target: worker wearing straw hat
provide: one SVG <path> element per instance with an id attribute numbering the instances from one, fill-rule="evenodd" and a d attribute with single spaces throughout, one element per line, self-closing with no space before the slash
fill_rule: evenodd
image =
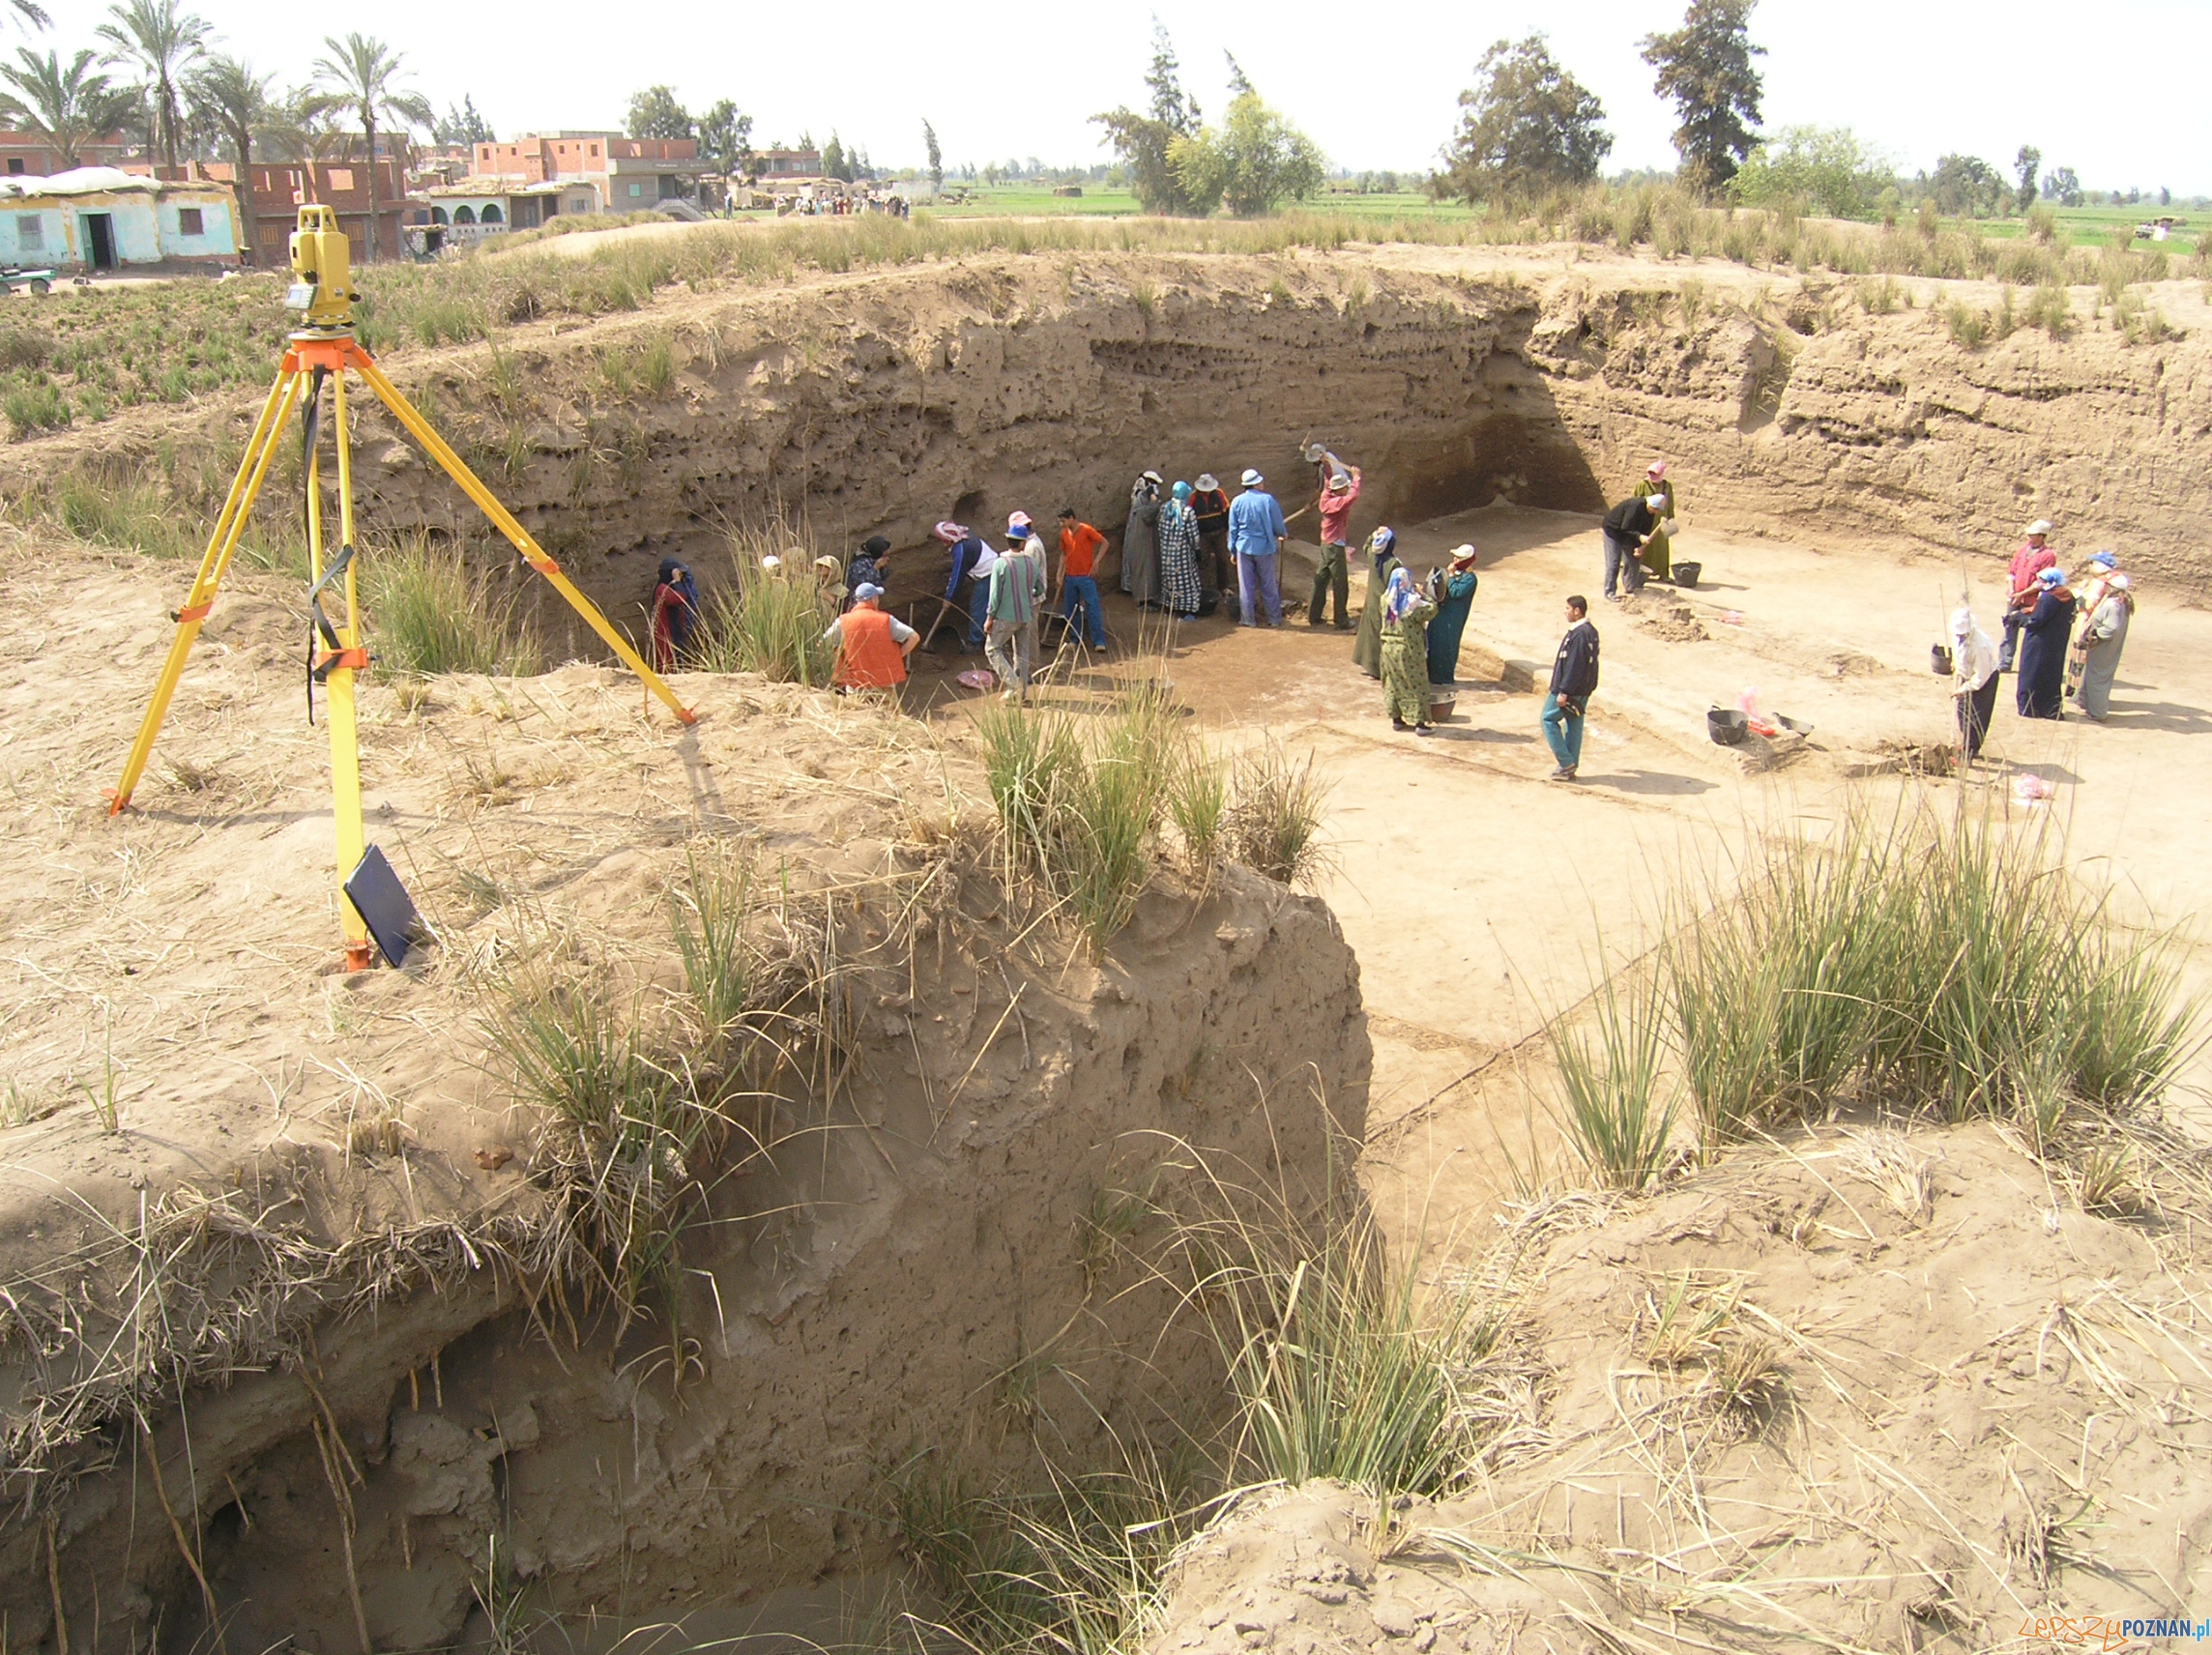
<path id="1" fill-rule="evenodd" d="M 2038 595 L 2038 575 L 2057 565 L 2056 553 L 2047 542 L 2054 527 L 2049 519 L 2038 519 L 2026 526 L 2025 542 L 2014 555 L 2009 566 L 2009 599 L 2002 625 L 2002 640 L 1999 650 L 1999 672 L 2011 672 L 2014 668 L 2020 634 L 2028 613 L 2035 607 Z"/>

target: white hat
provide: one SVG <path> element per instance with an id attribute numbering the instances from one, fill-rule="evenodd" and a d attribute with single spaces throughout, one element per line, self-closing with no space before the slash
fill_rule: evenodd
<path id="1" fill-rule="evenodd" d="M 1208 471 L 1203 471 L 1198 474 L 1198 486 L 1202 488 L 1219 488 L 1221 484 L 1221 479 Z"/>
<path id="2" fill-rule="evenodd" d="M 1247 468 L 1242 474 L 1241 480 L 1242 485 L 1247 488 L 1255 488 L 1261 486 L 1265 479 L 1262 474 L 1256 469 Z"/>
<path id="3" fill-rule="evenodd" d="M 2028 536 L 2047 536 L 2053 532 L 2053 525 L 2050 520 L 2039 518 L 2028 525 L 2025 532 Z"/>
<path id="4" fill-rule="evenodd" d="M 774 554 L 770 554 L 763 557 L 760 561 L 760 566 L 764 570 L 772 571 L 780 568 L 782 560 Z"/>

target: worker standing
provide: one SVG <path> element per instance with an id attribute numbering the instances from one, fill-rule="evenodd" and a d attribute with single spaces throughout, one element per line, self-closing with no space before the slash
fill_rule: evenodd
<path id="1" fill-rule="evenodd" d="M 1211 473 L 1201 473 L 1191 501 L 1200 538 L 1199 568 L 1203 589 L 1221 600 L 1226 596 L 1235 574 L 1228 548 L 1228 523 L 1231 499 Z"/>
<path id="2" fill-rule="evenodd" d="M 1333 592 L 1336 630 L 1352 629 L 1348 612 L 1349 585 L 1348 525 L 1350 513 L 1361 491 L 1362 474 L 1358 467 L 1347 466 L 1332 453 L 1323 450 L 1316 464 L 1321 478 L 1317 505 L 1321 521 L 1322 558 L 1315 574 L 1307 615 L 1309 626 L 1321 626 L 1327 597 Z"/>
<path id="3" fill-rule="evenodd" d="M 1256 624 L 1256 600 L 1264 603 L 1268 627 L 1279 627 L 1283 622 L 1277 560 L 1287 540 L 1287 525 L 1278 501 L 1265 489 L 1265 477 L 1256 469 L 1247 469 L 1241 474 L 1242 491 L 1232 504 L 1229 515 L 1229 539 L 1237 564 L 1240 625 L 1250 627 Z"/>
<path id="4" fill-rule="evenodd" d="M 1659 512 L 1660 522 L 1644 542 L 1640 558 L 1644 570 L 1652 577 L 1664 581 L 1672 579 L 1671 537 L 1679 505 L 1678 490 L 1667 481 L 1668 462 L 1661 460 L 1652 463 L 1635 491 L 1640 498 L 1664 498 L 1664 509 Z"/>

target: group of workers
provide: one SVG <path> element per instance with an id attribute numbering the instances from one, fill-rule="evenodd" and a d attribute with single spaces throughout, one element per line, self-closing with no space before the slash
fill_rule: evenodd
<path id="1" fill-rule="evenodd" d="M 1382 686 L 1393 730 L 1428 736 L 1439 690 L 1454 684 L 1461 643 L 1477 587 L 1475 547 L 1463 543 L 1421 578 L 1399 557 L 1394 530 L 1379 527 L 1367 537 L 1367 595 L 1355 625 L 1350 614 L 1348 522 L 1364 481 L 1360 471 L 1316 444 L 1305 454 L 1316 470 L 1316 497 L 1288 519 L 1258 470 L 1246 469 L 1234 498 L 1210 473 L 1171 484 L 1149 469 L 1133 483 L 1121 555 L 1120 588 L 1136 605 L 1187 621 L 1215 612 L 1234 585 L 1241 627 L 1284 624 L 1278 566 L 1295 517 L 1318 511 L 1322 551 L 1305 614 L 1309 624 L 1353 632 L 1353 660 Z M 2023 719 L 2060 719 L 2070 699 L 2087 719 L 2103 723 L 2136 603 L 2131 579 L 2109 549 L 2091 555 L 2087 580 L 2072 585 L 2049 540 L 2054 525 L 2038 518 L 2010 563 L 2000 643 L 1992 639 L 1964 602 L 1949 617 L 1949 664 L 1963 768 L 1980 756 L 1992 725 L 2001 674 L 2016 672 L 2016 709 Z M 1001 549 L 957 521 L 939 522 L 933 534 L 950 556 L 946 600 L 966 619 L 966 645 L 983 651 L 1006 699 L 1024 700 L 1035 670 L 1041 623 L 1057 612 L 1074 641 L 1102 652 L 1108 644 L 1098 581 L 1109 537 L 1066 507 L 1057 514 L 1054 559 L 1043 533 L 1024 510 L 1009 514 Z M 882 607 L 891 542 L 875 535 L 845 564 L 825 555 L 814 563 L 839 689 L 891 688 L 904 682 L 920 633 Z M 1672 572 L 1672 537 L 1682 525 L 1666 461 L 1653 461 L 1632 494 L 1604 516 L 1604 596 L 1613 602 Z M 1540 719 L 1561 781 L 1576 779 L 1587 705 L 1598 684 L 1599 639 L 1581 595 L 1567 599 L 1567 620 Z M 674 666 L 700 619 L 697 585 L 679 559 L 663 560 L 650 611 L 655 665 Z"/>
<path id="2" fill-rule="evenodd" d="M 2132 581 L 2111 550 L 2099 550 L 2087 560 L 2091 574 L 2077 591 L 2049 542 L 2054 527 L 2047 518 L 2028 524 L 2024 540 L 2008 565 L 2008 595 L 2001 624 L 2001 643 L 1992 641 L 1966 603 L 1956 608 L 1949 619 L 1952 693 L 1957 704 L 1962 769 L 1980 755 L 1994 716 L 2001 674 L 2016 674 L 2016 710 L 2023 719 L 2063 719 L 2065 702 L 2072 699 L 2085 718 L 2102 724 L 2110 715 L 2111 691 L 2136 604 Z"/>

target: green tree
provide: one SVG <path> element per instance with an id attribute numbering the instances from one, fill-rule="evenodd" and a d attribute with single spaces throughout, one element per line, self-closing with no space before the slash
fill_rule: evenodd
<path id="1" fill-rule="evenodd" d="M 377 135 L 380 128 L 396 131 L 403 141 L 408 125 L 429 128 L 436 118 L 433 109 L 422 95 L 398 87 L 403 57 L 373 37 L 350 32 L 344 39 L 325 38 L 326 55 L 317 58 L 313 67 L 320 93 L 314 101 L 331 113 L 345 109 L 358 120 L 366 144 L 369 190 L 367 261 L 374 261 L 381 251 L 379 219 L 380 172 Z"/>
<path id="2" fill-rule="evenodd" d="M 52 50 L 43 58 L 19 46 L 16 65 L 0 64 L 0 117 L 34 136 L 55 154 L 63 171 L 79 165 L 81 146 L 113 130 L 129 99 L 111 87 L 105 75 L 93 72 L 94 51 L 79 50 L 65 70 Z"/>
<path id="3" fill-rule="evenodd" d="M 732 101 L 725 99 L 716 102 L 698 118 L 698 135 L 700 153 L 715 170 L 726 175 L 742 175 L 750 170 L 755 156 L 749 139 L 753 125 L 752 117 L 740 112 Z"/>
<path id="4" fill-rule="evenodd" d="M 928 172 L 930 177 L 933 194 L 942 193 L 944 171 L 942 153 L 939 140 L 930 122 L 925 118 L 923 122 L 923 130 Z"/>
<path id="5" fill-rule="evenodd" d="M 1941 157 L 1928 182 L 1928 194 L 1940 214 L 1951 217 L 1979 218 L 1998 216 L 2012 203 L 2012 189 L 1994 167 L 1980 159 L 1952 154 Z"/>
<path id="6" fill-rule="evenodd" d="M 176 166 L 179 143 L 184 128 L 184 76 L 203 53 L 210 26 L 194 14 L 179 12 L 176 0 L 130 0 L 110 6 L 110 21 L 100 25 L 95 34 L 109 46 L 106 62 L 131 65 L 142 75 L 149 137 L 166 166 Z"/>
<path id="7" fill-rule="evenodd" d="M 852 174 L 852 167 L 837 131 L 833 129 L 831 135 L 822 152 L 821 168 L 824 177 L 850 182 Z"/>
<path id="8" fill-rule="evenodd" d="M 1500 39 L 1485 52 L 1476 69 L 1477 84 L 1460 94 L 1461 121 L 1445 152 L 1446 169 L 1431 186 L 1439 195 L 1457 195 L 1470 204 L 1525 196 L 1561 186 L 1586 184 L 1594 178 L 1614 140 L 1603 129 L 1603 102 L 1554 61 L 1542 33 L 1514 44 Z"/>
<path id="9" fill-rule="evenodd" d="M 450 105 L 446 117 L 432 126 L 431 135 L 438 144 L 473 146 L 496 141 L 496 134 L 490 126 L 474 107 L 473 97 L 465 94 L 463 105 L 456 107 Z"/>
<path id="10" fill-rule="evenodd" d="M 1692 0 L 1681 30 L 1646 36 L 1641 44 L 1643 60 L 1656 69 L 1655 92 L 1674 102 L 1681 121 L 1674 135 L 1685 181 L 1701 190 L 1715 191 L 1727 186 L 1753 146 L 1761 116 L 1761 78 L 1752 61 L 1765 52 L 1748 39 L 1748 16 L 1758 0 Z"/>
<path id="11" fill-rule="evenodd" d="M 29 30 L 42 30 L 50 26 L 50 16 L 33 0 L 9 0 L 9 8 L 17 21 Z"/>
<path id="12" fill-rule="evenodd" d="M 2075 169 L 2064 165 L 2044 178 L 2042 193 L 2045 197 L 2055 200 L 2065 207 L 2081 207 L 2085 197 Z"/>
<path id="13" fill-rule="evenodd" d="M 1183 198 L 1195 211 L 1208 212 L 1219 201 L 1240 218 L 1271 214 L 1284 200 L 1303 200 L 1322 187 L 1325 174 L 1323 154 L 1311 138 L 1264 102 L 1247 81 L 1229 105 L 1220 129 L 1203 128 L 1195 134 L 1176 136 L 1170 143 L 1169 161 Z"/>
<path id="14" fill-rule="evenodd" d="M 193 117 L 219 135 L 229 148 L 234 170 L 233 189 L 238 203 L 238 222 L 247 257 L 252 257 L 249 230 L 252 223 L 249 170 L 256 141 L 283 127 L 283 118 L 272 89 L 274 76 L 256 73 L 245 59 L 225 53 L 212 56 L 187 79 L 187 93 Z"/>
<path id="15" fill-rule="evenodd" d="M 1748 206 L 1777 206 L 1792 201 L 1810 213 L 1837 218 L 1871 218 L 1880 210 L 1885 191 L 1894 188 L 1894 169 L 1878 155 L 1865 148 L 1849 130 L 1800 126 L 1784 129 L 1778 135 L 1756 145 L 1729 185 L 1730 194 Z"/>
<path id="16" fill-rule="evenodd" d="M 651 86 L 634 95 L 628 104 L 626 123 L 626 133 L 633 138 L 675 140 L 694 137 L 694 120 L 678 101 L 668 85 Z"/>
<path id="17" fill-rule="evenodd" d="M 2014 196 L 2014 207 L 2017 215 L 2023 217 L 2036 200 L 2038 171 L 2042 158 L 2039 149 L 2023 144 L 2016 154 L 2015 168 L 2018 184 Z"/>
<path id="18" fill-rule="evenodd" d="M 1148 110 L 1141 113 L 1124 106 L 1091 118 L 1104 128 L 1108 140 L 1127 171 L 1131 187 L 1146 212 L 1182 216 L 1206 210 L 1189 198 L 1169 157 L 1173 143 L 1195 138 L 1201 131 L 1201 110 L 1196 101 L 1180 86 L 1179 63 L 1170 37 L 1155 15 L 1152 21 L 1153 53 L 1145 82 L 1151 95 Z"/>

